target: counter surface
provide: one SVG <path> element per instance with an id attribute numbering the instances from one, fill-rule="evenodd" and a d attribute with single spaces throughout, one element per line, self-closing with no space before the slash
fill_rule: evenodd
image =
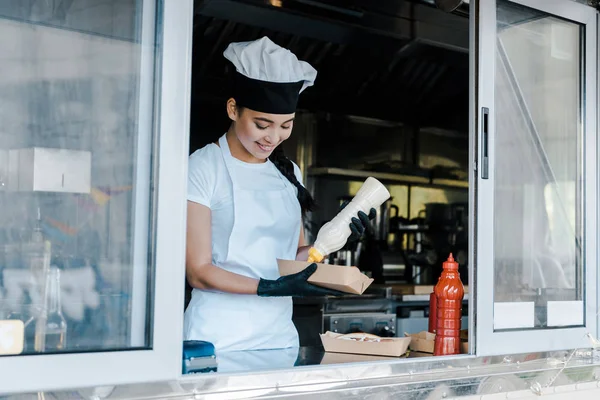
<path id="1" fill-rule="evenodd" d="M 71 391 L 48 393 L 46 398 L 67 399 L 76 398 L 118 400 L 170 398 L 219 399 L 248 398 L 290 399 L 317 397 L 322 400 L 394 399 L 398 398 L 414 400 L 453 398 L 478 399 L 485 398 L 504 398 L 537 399 L 541 394 L 553 399 L 556 393 L 573 392 L 572 397 L 579 399 L 598 399 L 598 392 L 589 392 L 599 388 L 600 358 L 596 353 L 588 350 L 525 354 L 488 357 L 458 356 L 450 357 L 424 357 L 420 359 L 387 358 L 388 362 L 376 362 L 356 363 L 356 361 L 376 361 L 382 357 L 354 356 L 343 354 L 325 353 L 321 348 L 303 347 L 290 353 L 283 350 L 243 352 L 247 356 L 276 361 L 292 359 L 297 368 L 273 371 L 278 366 L 266 364 L 262 366 L 272 371 L 249 371 L 237 374 L 224 371 L 220 373 L 192 374 L 174 380 L 82 389 Z M 26 395 L 21 394 L 2 398 L 7 400 L 40 399 L 39 393 L 33 393 Z M 423 357 L 420 353 L 411 353 L 410 357 Z"/>
<path id="2" fill-rule="evenodd" d="M 412 352 L 400 357 L 388 357 L 365 355 L 325 352 L 322 347 L 312 346 L 296 348 L 267 350 L 245 351 L 239 351 L 222 353 L 217 355 L 217 372 L 224 373 L 232 373 L 256 371 L 265 371 L 284 368 L 291 368 L 305 366 L 310 366 L 353 363 L 359 362 L 380 361 L 392 361 L 404 358 L 411 358 L 432 356 L 431 354 Z"/>

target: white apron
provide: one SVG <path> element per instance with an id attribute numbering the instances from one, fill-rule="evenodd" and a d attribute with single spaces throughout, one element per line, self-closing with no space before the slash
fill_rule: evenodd
<path id="1" fill-rule="evenodd" d="M 278 171 L 284 188 L 257 187 L 253 190 L 241 188 L 236 177 L 236 168 L 244 168 L 242 163 L 232 157 L 224 135 L 218 141 L 232 183 L 233 195 L 234 221 L 226 255 L 216 253 L 213 245 L 213 264 L 231 272 L 255 278 L 275 279 L 279 277 L 277 259 L 296 259 L 301 223 L 301 209 L 292 184 Z M 214 344 L 217 352 L 299 347 L 298 334 L 292 321 L 292 297 L 260 297 L 256 295 L 244 295 L 194 289 L 190 303 L 185 313 L 184 332 L 185 340 L 204 340 Z"/>

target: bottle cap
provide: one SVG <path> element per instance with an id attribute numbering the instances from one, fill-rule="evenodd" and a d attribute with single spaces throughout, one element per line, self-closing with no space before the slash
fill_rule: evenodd
<path id="1" fill-rule="evenodd" d="M 308 260 L 306 260 L 310 263 L 315 263 L 313 262 L 319 263 L 324 259 L 324 255 L 315 248 L 311 247 L 308 252 Z"/>
<path id="2" fill-rule="evenodd" d="M 451 252 L 447 260 L 443 264 L 443 269 L 446 270 L 458 270 L 459 266 L 459 264 L 454 260 L 453 255 Z"/>

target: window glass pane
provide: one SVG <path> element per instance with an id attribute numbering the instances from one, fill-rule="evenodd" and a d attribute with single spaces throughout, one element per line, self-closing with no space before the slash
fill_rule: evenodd
<path id="1" fill-rule="evenodd" d="M 148 255 L 151 200 L 150 195 L 152 129 L 155 1 L 120 0 L 24 1 L 14 0 L 0 2 L 0 247 L 0 319 L 21 319 L 25 324 L 25 353 L 118 350 L 151 346 L 149 331 L 151 312 L 147 307 L 153 293 L 147 282 L 153 276 Z"/>
<path id="2" fill-rule="evenodd" d="M 496 60 L 495 210 L 494 221 L 494 330 L 579 326 L 584 324 L 584 309 L 582 287 L 583 266 L 582 257 L 582 138 L 582 57 L 580 49 L 584 33 L 580 25 L 560 19 L 505 1 L 498 1 L 498 30 Z"/>

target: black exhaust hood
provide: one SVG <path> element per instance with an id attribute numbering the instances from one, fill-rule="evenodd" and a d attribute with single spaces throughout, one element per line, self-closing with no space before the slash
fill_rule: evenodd
<path id="1" fill-rule="evenodd" d="M 299 108 L 316 112 L 361 116 L 401 122 L 415 126 L 426 126 L 468 133 L 469 54 L 469 22 L 467 17 L 445 12 L 426 2 L 354 0 L 198 0 L 195 4 L 193 58 L 192 130 L 223 129 L 227 126 L 224 104 L 229 94 L 227 72 L 230 67 L 221 54 L 230 42 L 252 40 L 267 35 L 275 42 L 293 51 L 298 57 L 311 63 L 318 71 L 317 82 L 300 97 Z M 216 114 L 223 118 L 214 123 Z M 209 119 L 215 126 L 205 126 Z"/>
<path id="2" fill-rule="evenodd" d="M 205 16 L 228 20 L 252 26 L 257 26 L 284 33 L 342 44 L 372 47 L 375 40 L 384 45 L 407 39 L 414 40 L 430 45 L 462 52 L 468 52 L 468 35 L 469 23 L 467 18 L 442 12 L 426 2 L 357 0 L 349 1 L 331 0 L 327 1 L 301 0 L 204 0 L 196 2 L 196 13 Z"/>

